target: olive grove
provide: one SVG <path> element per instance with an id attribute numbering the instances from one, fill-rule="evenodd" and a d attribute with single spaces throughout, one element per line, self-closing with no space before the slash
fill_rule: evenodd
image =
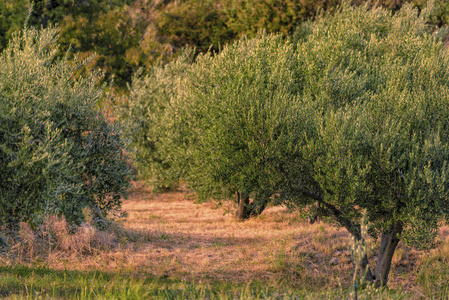
<path id="1" fill-rule="evenodd" d="M 367 280 L 383 285 L 387 283 L 393 254 L 400 241 L 417 248 L 431 248 L 441 221 L 449 216 L 448 170 L 449 150 L 449 54 L 443 38 L 448 34 L 447 29 L 431 30 L 427 23 L 432 7 L 419 11 L 407 5 L 394 14 L 381 7 L 352 7 L 345 2 L 336 13 L 323 15 L 303 29 L 304 36 L 294 44 L 279 36 L 260 33 L 255 39 L 244 39 L 224 47 L 220 53 L 199 55 L 193 62 L 187 60 L 157 69 L 158 75 L 134 79 L 128 104 L 136 112 L 126 114 L 131 133 L 138 133 L 147 128 L 158 135 L 148 135 L 152 149 L 164 149 L 165 172 L 174 180 L 181 179 L 201 197 L 217 199 L 228 198 L 237 193 L 248 214 L 261 212 L 269 203 L 283 204 L 302 209 L 317 201 L 316 213 L 347 229 L 356 240 L 362 240 L 360 225 L 363 210 L 371 226 L 369 232 L 373 237 L 380 237 L 380 247 L 375 268 L 370 268 L 366 255 L 360 265 Z M 148 144 L 139 140 L 141 135 L 135 134 L 131 136 L 133 147 L 141 153 L 147 151 Z M 141 157 L 142 161 L 154 167 L 162 162 Z M 154 95 L 162 95 L 155 103 Z"/>

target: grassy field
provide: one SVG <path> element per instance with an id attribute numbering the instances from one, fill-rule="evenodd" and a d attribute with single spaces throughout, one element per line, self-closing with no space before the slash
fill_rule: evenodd
<path id="1" fill-rule="evenodd" d="M 49 219 L 36 234 L 24 225 L 21 231 L 21 240 L 12 246 L 11 254 L 0 256 L 0 297 L 16 299 L 219 299 L 345 299 L 353 298 L 351 257 L 348 250 L 350 237 L 346 231 L 323 223 L 308 224 L 303 215 L 281 207 L 272 207 L 258 217 L 245 222 L 238 222 L 233 219 L 234 203 L 225 203 L 220 206 L 214 203 L 195 203 L 193 195 L 184 189 L 154 196 L 141 182 L 135 182 L 129 199 L 124 201 L 123 209 L 128 212 L 128 218 L 120 224 L 111 224 L 106 232 L 97 231 L 87 225 L 70 235 L 65 221 L 55 218 Z M 359 299 L 426 299 L 447 299 L 449 292 L 449 226 L 443 226 L 440 231 L 437 248 L 429 252 L 415 251 L 401 244 L 394 257 L 388 289 L 377 291 L 370 287 L 358 288 Z M 368 241 L 372 252 L 376 250 L 373 241 Z"/>

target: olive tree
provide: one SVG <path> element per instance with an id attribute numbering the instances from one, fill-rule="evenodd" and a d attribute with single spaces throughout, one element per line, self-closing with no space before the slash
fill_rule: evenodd
<path id="1" fill-rule="evenodd" d="M 275 169 L 287 159 L 291 162 L 297 160 L 295 138 L 304 138 L 290 135 L 289 131 L 296 130 L 307 111 L 298 106 L 296 77 L 294 47 L 280 36 L 261 33 L 256 39 L 243 39 L 233 44 L 225 46 L 219 54 L 209 53 L 198 56 L 194 63 L 190 63 L 191 52 L 186 53 L 182 59 L 162 67 L 156 67 L 144 78 L 135 77 L 122 117 L 126 122 L 141 173 L 149 178 L 156 190 L 170 187 L 180 179 L 196 192 L 200 199 L 226 199 L 235 194 L 241 199 L 238 218 L 243 219 L 262 212 L 274 194 L 280 191 L 284 178 Z M 250 195 L 255 200 L 249 203 Z"/>
<path id="2" fill-rule="evenodd" d="M 310 117 L 314 120 L 314 128 L 305 145 L 303 155 L 311 163 L 313 182 L 308 184 L 303 176 L 289 176 L 290 188 L 286 188 L 282 196 L 290 204 L 301 207 L 311 199 L 319 201 L 319 213 L 332 217 L 339 225 L 344 227 L 358 240 L 362 239 L 360 232 L 360 218 L 362 209 L 367 211 L 367 218 L 372 225 L 370 231 L 373 236 L 380 236 L 380 247 L 375 268 L 370 270 L 366 255 L 361 264 L 367 279 L 380 285 L 387 283 L 392 258 L 398 243 L 402 241 L 411 246 L 425 248 L 432 246 L 442 218 L 447 218 L 449 214 L 448 173 L 449 151 L 449 54 L 443 42 L 448 31 L 444 29 L 431 33 L 426 23 L 431 7 L 419 13 L 410 6 L 405 6 L 395 15 L 381 8 L 369 9 L 365 6 L 354 8 L 345 5 L 333 17 L 326 16 L 316 21 L 312 33 L 297 48 L 297 54 L 300 77 L 303 87 L 300 96 L 313 111 Z"/>
<path id="3" fill-rule="evenodd" d="M 139 72 L 134 76 L 129 96 L 125 99 L 119 110 L 120 119 L 124 126 L 125 133 L 129 139 L 129 147 L 140 176 L 152 186 L 154 192 L 161 192 L 173 188 L 188 170 L 188 150 L 192 135 L 186 123 L 185 115 L 178 113 L 178 108 L 175 101 L 182 87 L 185 71 L 190 65 L 193 53 L 192 49 L 186 49 L 177 60 L 165 65 L 157 65 L 150 69 L 145 77 Z"/>
<path id="4" fill-rule="evenodd" d="M 124 144 L 118 127 L 110 123 L 98 108 L 98 104 L 105 96 L 103 89 L 98 83 L 99 74 L 94 73 L 76 80 L 72 77 L 77 66 L 72 66 L 65 60 L 59 60 L 54 57 L 58 50 L 57 39 L 57 30 L 51 27 L 43 30 L 30 29 L 25 27 L 22 31 L 15 34 L 8 46 L 0 55 L 0 227 L 15 230 L 20 222 L 29 222 L 35 226 L 50 214 L 64 215 L 73 224 L 79 224 L 83 219 L 83 208 L 88 207 L 103 215 L 120 209 L 121 199 L 126 193 L 130 173 L 123 155 Z"/>
<path id="5" fill-rule="evenodd" d="M 308 167 L 302 166 L 298 148 L 306 136 L 306 132 L 297 134 L 297 128 L 308 122 L 307 108 L 301 107 L 301 101 L 297 96 L 300 88 L 296 72 L 296 61 L 293 45 L 279 36 L 260 33 L 258 37 L 251 39 L 243 39 L 231 45 L 224 47 L 220 53 L 200 55 L 186 73 L 183 88 L 179 95 L 177 106 L 188 116 L 194 143 L 190 148 L 190 167 L 185 179 L 201 198 L 228 199 L 232 195 L 236 194 L 239 201 L 238 218 L 244 219 L 261 213 L 276 194 L 282 191 L 286 179 L 278 170 L 283 167 L 290 169 L 294 174 L 304 171 Z M 295 168 L 289 168 L 294 163 Z"/>

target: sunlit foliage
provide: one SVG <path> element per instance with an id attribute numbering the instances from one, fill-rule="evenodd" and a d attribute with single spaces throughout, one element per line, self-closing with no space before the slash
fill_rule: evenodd
<path id="1" fill-rule="evenodd" d="M 9 45 L 0 56 L 0 224 L 16 230 L 19 222 L 28 221 L 33 225 L 42 221 L 45 216 L 52 214 L 63 215 L 72 223 L 80 223 L 83 219 L 82 209 L 86 207 L 94 208 L 104 214 L 118 210 L 128 184 L 129 172 L 122 154 L 124 147 L 118 128 L 108 122 L 97 107 L 98 101 L 104 97 L 104 92 L 98 84 L 99 74 L 95 73 L 73 80 L 74 67 L 70 67 L 66 60 L 59 60 L 54 57 L 58 51 L 55 28 L 49 28 L 41 31 L 26 28 L 21 32 L 15 34 Z"/>
<path id="2" fill-rule="evenodd" d="M 429 25 L 428 20 L 432 15 L 432 6 L 420 12 L 407 5 L 394 14 L 385 9 L 362 6 L 355 8 L 346 3 L 338 12 L 320 17 L 303 30 L 302 37 L 295 46 L 278 36 L 262 34 L 253 39 L 244 39 L 226 47 L 218 54 L 208 53 L 200 56 L 180 74 L 170 75 L 170 82 L 180 82 L 176 85 L 160 86 L 171 90 L 164 92 L 164 120 L 178 120 L 172 128 L 162 127 L 156 116 L 142 121 L 165 138 L 153 140 L 155 148 L 184 146 L 186 151 L 167 153 L 171 163 L 168 170 L 178 171 L 183 162 L 183 174 L 177 173 L 200 197 L 220 199 L 237 192 L 252 196 L 255 205 L 264 205 L 268 202 L 283 203 L 300 208 L 318 200 L 317 213 L 327 216 L 346 229 L 357 239 L 361 239 L 360 228 L 361 209 L 366 209 L 372 236 L 382 235 L 382 246 L 376 268 L 369 278 L 383 284 L 387 280 L 392 253 L 400 240 L 419 248 L 431 248 L 441 219 L 449 215 L 448 171 L 449 151 L 449 75 L 449 55 L 443 39 L 449 31 L 445 28 L 435 31 Z M 151 110 L 153 92 L 141 88 L 145 85 L 158 86 L 158 78 L 148 77 L 135 80 L 131 105 L 138 99 L 141 111 Z M 136 142 L 136 148 L 145 151 L 145 144 Z M 177 139 L 180 132 L 184 133 L 182 143 Z"/>

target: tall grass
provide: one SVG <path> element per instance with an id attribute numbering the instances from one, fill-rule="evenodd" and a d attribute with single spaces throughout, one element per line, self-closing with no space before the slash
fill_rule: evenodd
<path id="1" fill-rule="evenodd" d="M 50 216 L 44 219 L 43 223 L 33 230 L 27 223 L 21 223 L 17 236 L 13 236 L 9 238 L 10 246 L 6 254 L 17 262 L 28 263 L 34 263 L 37 261 L 45 261 L 53 257 L 59 259 L 72 257 L 76 256 L 80 257 L 93 255 L 116 248 L 120 242 L 115 232 L 99 231 L 87 223 L 83 223 L 81 227 L 73 228 L 68 224 L 64 217 Z M 0 263 L 2 258 L 0 256 Z"/>

